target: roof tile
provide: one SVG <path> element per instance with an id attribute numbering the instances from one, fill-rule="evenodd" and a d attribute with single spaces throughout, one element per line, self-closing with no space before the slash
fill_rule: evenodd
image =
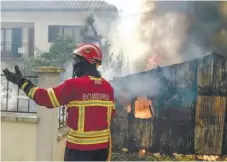
<path id="1" fill-rule="evenodd" d="M 69 11 L 88 10 L 108 10 L 117 11 L 117 9 L 114 5 L 108 4 L 108 3 L 104 1 L 92 0 L 81 0 L 61 1 L 8 1 L 5 0 L 1 1 L 1 10 L 4 11 L 62 11 L 60 10 Z"/>

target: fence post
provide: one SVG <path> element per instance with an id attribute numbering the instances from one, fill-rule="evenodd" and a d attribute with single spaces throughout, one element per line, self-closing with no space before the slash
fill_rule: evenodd
<path id="1" fill-rule="evenodd" d="M 37 114 L 39 118 L 39 122 L 37 126 L 36 142 L 36 161 L 51 161 L 53 160 L 57 142 L 58 126 L 58 108 L 52 109 L 48 109 L 42 106 L 37 106 Z M 60 73 L 64 71 L 64 69 L 56 67 L 50 67 L 46 66 L 48 67 L 38 67 L 33 69 L 34 72 L 38 73 L 39 80 L 38 81 L 38 86 L 41 88 L 48 88 L 56 86 L 60 84 Z"/>

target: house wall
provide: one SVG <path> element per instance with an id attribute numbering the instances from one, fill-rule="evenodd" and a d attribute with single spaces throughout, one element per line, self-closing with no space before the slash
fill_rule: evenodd
<path id="1" fill-rule="evenodd" d="M 59 128 L 58 135 L 58 141 L 54 151 L 55 151 L 54 154 L 54 159 L 52 160 L 58 161 L 62 161 L 64 158 L 66 144 L 67 138 L 68 133 L 69 129 L 68 127 L 64 128 L 64 127 L 60 129 Z"/>
<path id="2" fill-rule="evenodd" d="M 1 70 L 7 68 L 11 69 L 9 70 L 14 70 L 14 67 L 17 63 L 18 66 L 22 66 L 23 64 L 23 59 L 17 58 L 19 59 L 13 58 L 15 59 L 1 59 Z"/>
<path id="3" fill-rule="evenodd" d="M 41 118 L 40 117 L 39 119 L 37 114 L 4 112 L 5 113 L 1 113 L 1 131 L 2 129 L 1 138 L 1 160 L 6 161 L 36 161 L 37 151 L 36 153 L 37 146 L 37 142 L 36 138 L 38 133 L 39 133 L 37 127 Z M 55 135 L 59 138 L 58 139 L 55 143 L 53 150 L 54 151 L 53 158 L 54 161 L 63 161 L 64 158 L 65 148 L 67 138 L 68 128 L 62 127 L 64 128 L 59 129 L 57 134 Z M 45 137 L 49 135 L 46 132 L 45 136 L 40 137 L 42 138 L 47 138 Z"/>
<path id="4" fill-rule="evenodd" d="M 35 33 L 35 47 L 43 51 L 48 51 L 51 44 L 52 43 L 48 43 L 48 25 L 84 25 L 86 17 L 91 13 L 89 12 L 52 12 L 48 11 L 50 12 L 2 12 L 1 15 L 2 20 L 0 20 L 4 23 L 10 22 L 19 23 L 23 22 L 24 23 L 34 23 Z M 96 12 L 95 13 L 99 19 L 101 24 L 102 34 L 106 35 L 109 31 L 108 32 L 109 27 L 109 23 L 113 21 L 113 19 L 115 12 L 109 12 L 105 11 Z"/>
<path id="5" fill-rule="evenodd" d="M 30 114 L 8 113 L 1 113 L 1 160 L 6 161 L 35 161 L 36 149 L 36 135 L 38 118 L 36 114 Z"/>
<path id="6" fill-rule="evenodd" d="M 67 136 L 63 136 L 65 137 L 63 138 L 62 139 L 58 141 L 57 146 L 55 148 L 55 153 L 54 160 L 59 161 L 63 161 L 65 152 L 65 148 L 66 144 Z"/>

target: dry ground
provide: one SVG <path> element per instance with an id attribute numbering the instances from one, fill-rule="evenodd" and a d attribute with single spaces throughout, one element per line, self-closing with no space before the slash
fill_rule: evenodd
<path id="1" fill-rule="evenodd" d="M 227 155 L 223 157 L 213 156 L 204 156 L 206 155 L 200 156 L 190 155 L 174 154 L 173 156 L 163 155 L 162 155 L 158 153 L 153 153 L 155 154 L 149 153 L 145 153 L 145 155 L 141 156 L 140 157 L 139 153 L 123 152 L 113 152 L 112 155 L 112 160 L 115 161 L 227 161 Z"/>

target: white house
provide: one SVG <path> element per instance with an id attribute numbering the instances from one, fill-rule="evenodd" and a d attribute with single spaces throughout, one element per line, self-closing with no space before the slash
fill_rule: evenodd
<path id="1" fill-rule="evenodd" d="M 115 6 L 111 5 L 104 1 L 86 0 L 80 1 L 76 0 L 70 1 L 3 1 L 1 3 L 1 62 L 7 58 L 18 58 L 37 55 L 36 53 L 44 52 L 48 51 L 51 44 L 56 38 L 59 33 L 66 35 L 73 36 L 74 40 L 79 43 L 83 41 L 80 35 L 80 31 L 82 27 L 85 24 L 85 20 L 90 13 L 94 14 L 98 20 L 98 26 L 102 34 L 106 35 L 111 24 L 116 17 L 117 13 L 117 9 Z"/>
<path id="2" fill-rule="evenodd" d="M 100 34 L 107 37 L 109 27 L 117 15 L 117 10 L 115 6 L 111 5 L 104 1 L 90 1 L 86 0 L 80 1 L 76 0 L 72 1 L 9 1 L 3 0 L 1 3 L 1 69 L 8 67 L 7 68 L 13 69 L 15 64 L 23 64 L 23 59 L 26 57 L 33 57 L 42 52 L 47 52 L 51 44 L 56 38 L 58 34 L 68 35 L 73 37 L 76 43 L 80 43 L 84 41 L 80 34 L 81 28 L 85 25 L 85 21 L 89 14 L 94 14 L 97 19 L 97 28 Z M 4 91 L 7 84 L 4 76 L 1 80 L 1 90 L 0 94 L 2 99 L 1 109 L 5 109 L 7 101 L 9 104 L 8 108 L 11 109 L 17 105 L 17 88 L 10 84 L 10 88 L 12 88 L 12 92 L 9 93 L 12 97 L 9 101 L 3 96 L 7 93 Z M 20 100 L 19 104 L 26 104 L 27 102 Z M 25 94 L 21 93 L 20 96 Z"/>

